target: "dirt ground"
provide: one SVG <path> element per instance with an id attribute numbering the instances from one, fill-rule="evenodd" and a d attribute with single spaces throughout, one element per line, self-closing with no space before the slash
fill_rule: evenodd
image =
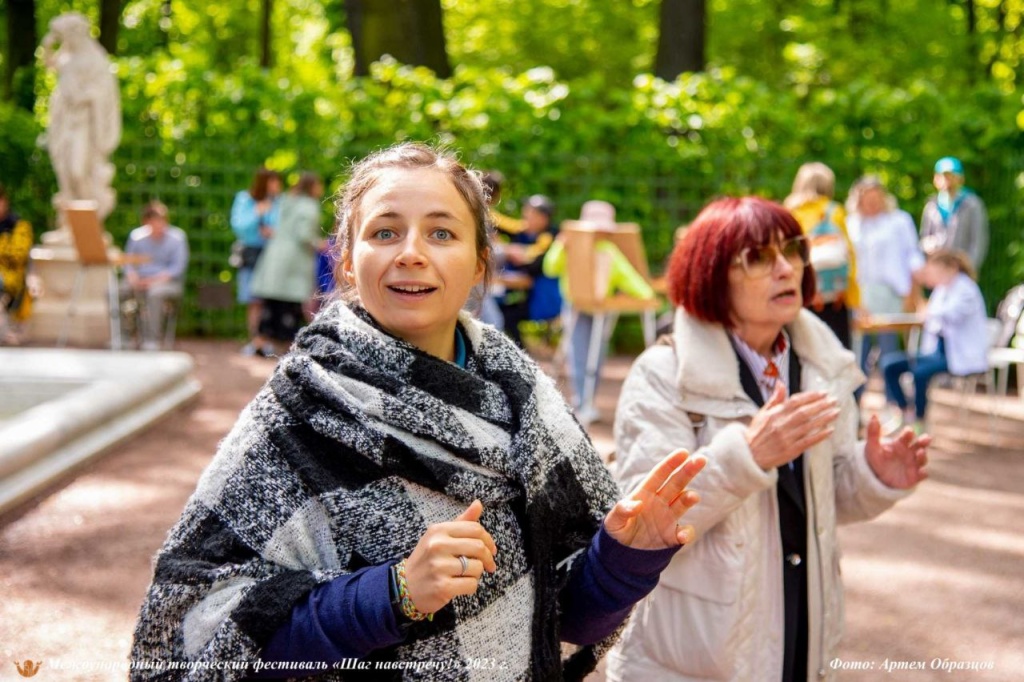
<path id="1" fill-rule="evenodd" d="M 136 614 L 151 575 L 151 560 L 223 436 L 273 368 L 272 360 L 239 357 L 235 343 L 185 340 L 178 347 L 192 354 L 203 390 L 197 400 L 97 460 L 28 505 L 0 519 L 0 681 L 21 679 L 14 662 L 43 661 L 35 680 L 123 680 Z M 842 529 L 844 579 L 847 589 L 847 633 L 839 659 L 833 662 L 849 680 L 1022 680 L 1024 674 L 1024 534 L 1018 530 L 1024 514 L 1024 442 L 1017 449 L 962 448 L 932 451 L 931 476 L 913 496 L 876 521 Z M 610 425 L 619 386 L 631 359 L 612 358 L 597 402 L 605 419 L 591 430 L 597 447 L 605 454 L 611 450 Z M 979 672 L 946 667 L 974 664 L 988 668 Z"/>

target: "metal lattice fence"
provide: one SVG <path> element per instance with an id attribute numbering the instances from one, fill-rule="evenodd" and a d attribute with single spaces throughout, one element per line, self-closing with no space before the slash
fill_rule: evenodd
<path id="1" fill-rule="evenodd" d="M 744 159 L 742 163 L 723 159 L 706 159 L 687 165 L 656 159 L 605 155 L 528 158 L 508 155 L 477 158 L 468 153 L 465 160 L 479 168 L 501 168 L 508 178 L 502 209 L 515 214 L 522 198 L 534 193 L 545 193 L 557 201 L 559 219 L 575 218 L 583 202 L 596 197 L 610 201 L 617 207 L 620 220 L 640 223 L 653 273 L 661 272 L 672 247 L 675 228 L 690 221 L 707 201 L 719 195 L 755 193 L 781 200 L 786 194 L 798 163 L 787 159 Z M 247 187 L 260 161 L 254 151 L 230 147 L 201 149 L 202 162 L 192 163 L 190 149 L 168 150 L 155 144 L 124 144 L 116 155 L 118 204 L 106 227 L 120 245 L 138 222 L 139 211 L 148 200 L 159 199 L 170 207 L 171 221 L 188 233 L 191 252 L 186 291 L 179 327 L 180 334 L 240 338 L 245 334 L 244 306 L 234 302 L 234 272 L 227 261 L 233 237 L 228 220 L 235 193 Z M 1024 158 L 992 168 L 969 169 L 969 183 L 989 205 L 992 228 L 991 250 L 982 272 L 981 285 L 992 310 L 1005 291 L 1019 280 L 1015 270 L 1024 230 Z M 902 207 L 917 218 L 929 193 L 930 176 L 921 176 L 910 196 L 903 196 Z M 830 161 L 839 179 L 837 191 L 842 196 L 861 171 L 853 160 Z M 342 171 L 343 164 L 336 160 L 317 159 L 313 150 L 295 157 L 315 160 L 307 166 L 322 172 L 330 185 Z M 351 150 L 348 156 L 358 159 L 366 150 Z M 325 226 L 329 224 L 330 208 L 325 205 Z"/>

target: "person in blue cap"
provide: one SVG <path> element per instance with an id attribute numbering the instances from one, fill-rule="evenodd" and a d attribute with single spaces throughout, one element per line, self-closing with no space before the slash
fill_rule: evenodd
<path id="1" fill-rule="evenodd" d="M 929 199 L 923 211 L 920 228 L 921 249 L 927 255 L 944 248 L 963 251 L 967 254 L 975 270 L 979 271 L 987 252 L 989 239 L 988 217 L 984 203 L 974 192 L 964 186 L 963 166 L 959 159 L 950 156 L 939 159 L 935 164 L 933 182 L 939 193 Z"/>

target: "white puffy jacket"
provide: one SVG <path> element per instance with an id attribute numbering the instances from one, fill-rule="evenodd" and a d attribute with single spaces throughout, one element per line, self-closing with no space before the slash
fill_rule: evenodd
<path id="1" fill-rule="evenodd" d="M 777 471 L 763 471 L 754 461 L 743 432 L 758 409 L 740 384 L 738 360 L 722 326 L 698 322 L 680 309 L 676 314 L 673 345 L 655 345 L 643 353 L 634 364 L 622 390 L 615 422 L 616 460 L 612 472 L 627 493 L 668 453 L 681 447 L 706 456 L 707 465 L 690 486 L 702 499 L 684 518 L 696 527 L 700 539 L 677 554 L 653 592 L 638 605 L 620 641 L 609 655 L 607 673 L 609 681 L 758 680 L 777 682 L 782 677 L 784 620 L 782 557 L 776 491 Z M 829 665 L 841 636 L 844 615 L 836 524 L 872 518 L 908 493 L 884 486 L 871 471 L 857 436 L 859 414 L 851 392 L 863 379 L 852 356 L 818 318 L 805 310 L 786 328 L 802 369 L 802 391 L 824 390 L 839 400 L 841 411 L 833 437 L 805 451 L 804 478 L 808 539 L 809 679 L 833 678 Z"/>

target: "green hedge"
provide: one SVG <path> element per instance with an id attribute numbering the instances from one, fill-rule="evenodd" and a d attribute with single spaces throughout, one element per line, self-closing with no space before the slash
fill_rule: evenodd
<path id="1" fill-rule="evenodd" d="M 459 68 L 451 79 L 440 80 L 427 70 L 385 62 L 375 64 L 371 77 L 324 84 L 303 83 L 303 73 L 284 75 L 246 66 L 229 74 L 201 72 L 165 56 L 120 60 L 125 135 L 116 156 L 119 204 L 107 227 L 122 242 L 146 199 L 159 197 L 170 206 L 173 220 L 189 232 L 193 253 L 182 333 L 241 335 L 241 310 L 201 310 L 195 294 L 199 285 L 230 284 L 233 273 L 225 264 L 231 233 L 226 220 L 234 192 L 246 186 L 256 165 L 264 162 L 283 171 L 317 170 L 338 187 L 349 161 L 400 139 L 426 140 L 452 146 L 476 167 L 501 169 L 508 179 L 503 210 L 516 213 L 518 199 L 539 191 L 557 199 L 560 218 L 575 217 L 582 202 L 593 197 L 613 201 L 622 219 L 641 223 L 653 270 L 658 271 L 671 248 L 673 231 L 716 195 L 751 192 L 782 199 L 800 162 L 820 159 L 836 169 L 841 196 L 862 172 L 881 173 L 907 210 L 917 217 L 930 190 L 931 166 L 941 155 L 956 154 L 965 162 L 968 182 L 988 204 L 992 226 L 992 248 L 981 278 L 991 308 L 1006 289 L 1024 277 L 1021 206 L 1024 193 L 1024 136 L 1018 127 L 1019 99 L 982 85 L 969 92 L 949 93 L 926 81 L 902 89 L 862 80 L 844 89 L 817 88 L 799 95 L 724 71 L 684 76 L 672 84 L 639 75 L 628 89 L 609 89 L 600 75 L 569 83 L 558 82 L 545 67 L 514 75 L 495 70 Z M 53 177 L 46 154 L 34 147 L 40 128 L 32 118 L 0 105 L 0 180 L 14 187 L 17 206 L 40 227 L 52 224 Z M 325 205 L 324 225 L 330 224 L 330 209 Z"/>

